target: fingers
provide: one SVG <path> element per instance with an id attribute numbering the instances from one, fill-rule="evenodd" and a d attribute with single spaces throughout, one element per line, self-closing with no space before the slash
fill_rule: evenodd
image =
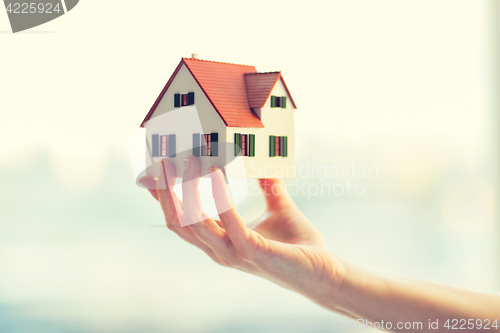
<path id="1" fill-rule="evenodd" d="M 200 195 L 198 188 L 201 174 L 199 160 L 193 156 L 190 156 L 184 159 L 184 170 L 182 186 L 183 194 L 183 201 L 185 209 L 186 221 L 186 225 L 188 225 L 202 221 L 205 219 Z"/>
<path id="2" fill-rule="evenodd" d="M 180 202 L 173 190 L 175 182 L 175 166 L 169 161 L 161 160 L 159 164 L 159 173 L 156 191 L 157 191 L 160 203 L 165 215 L 167 226 L 174 228 L 183 218 L 182 214 L 183 212 Z"/>
<path id="3" fill-rule="evenodd" d="M 184 222 L 197 238 L 217 253 L 224 253 L 228 247 L 228 243 L 226 233 L 219 227 L 215 221 L 207 216 L 203 210 L 200 194 L 198 188 L 201 173 L 199 160 L 193 156 L 185 158 L 184 168 L 183 189 L 183 201 L 185 218 Z"/>
<path id="4" fill-rule="evenodd" d="M 218 214 L 227 234 L 235 246 L 242 245 L 248 238 L 248 234 L 249 232 L 243 220 L 239 214 L 235 209 L 227 188 L 223 173 L 220 169 L 213 167 L 209 173 L 212 183 L 212 192 Z"/>
<path id="5" fill-rule="evenodd" d="M 160 203 L 166 219 L 167 227 L 178 235 L 183 239 L 193 245 L 201 249 L 209 255 L 212 259 L 217 260 L 217 257 L 211 249 L 197 238 L 189 228 L 182 228 L 180 222 L 184 219 L 183 214 L 182 204 L 173 191 L 173 187 L 175 183 L 175 169 L 173 165 L 170 161 L 162 160 L 159 164 L 159 173 L 157 185 L 157 191 Z M 167 182 L 171 186 L 166 186 Z"/>
<path id="6" fill-rule="evenodd" d="M 158 196 L 156 188 L 157 186 L 157 182 L 150 174 L 139 179 L 138 182 L 146 188 L 148 189 L 148 190 L 155 199 L 158 200 Z"/>
<path id="7" fill-rule="evenodd" d="M 260 186 L 265 196 L 266 202 L 268 209 L 272 209 L 281 206 L 286 205 L 293 204 L 293 202 L 287 193 L 284 185 L 281 179 L 259 179 Z"/>

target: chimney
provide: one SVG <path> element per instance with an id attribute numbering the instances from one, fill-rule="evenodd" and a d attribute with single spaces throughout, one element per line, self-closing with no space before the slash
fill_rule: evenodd
<path id="1" fill-rule="evenodd" d="M 192 53 L 192 54 L 191 58 L 194 59 L 198 59 L 198 54 L 196 53 Z"/>

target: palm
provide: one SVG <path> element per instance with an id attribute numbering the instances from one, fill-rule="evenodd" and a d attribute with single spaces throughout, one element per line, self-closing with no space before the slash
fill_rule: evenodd
<path id="1" fill-rule="evenodd" d="M 258 225 L 253 228 L 253 229 L 265 238 L 271 240 L 291 244 L 321 244 L 322 240 L 320 235 L 308 220 L 299 212 L 295 209 L 286 210 L 282 209 L 275 210 L 267 210 L 263 217 L 260 220 Z"/>
<path id="2" fill-rule="evenodd" d="M 254 225 L 253 229 L 267 239 L 290 244 L 301 244 L 322 245 L 323 241 L 321 236 L 308 219 L 303 215 L 290 198 L 286 194 L 276 195 L 270 194 L 272 193 L 266 189 L 272 186 L 281 185 L 280 180 L 270 179 L 262 180 L 259 182 L 266 197 L 267 211 L 260 218 L 249 226 Z"/>
<path id="3" fill-rule="evenodd" d="M 141 179 L 160 202 L 165 215 L 167 226 L 185 240 L 206 252 L 213 260 L 222 265 L 235 268 L 264 277 L 282 286 L 308 295 L 314 299 L 321 299 L 321 288 L 329 285 L 333 277 L 338 275 L 338 261 L 324 244 L 322 237 L 310 222 L 297 208 L 291 198 L 282 191 L 276 194 L 266 188 L 276 186 L 283 189 L 281 182 L 276 179 L 259 180 L 266 198 L 267 210 L 249 229 L 233 206 L 222 172 L 216 169 L 211 172 L 213 196 L 221 221 L 214 221 L 203 212 L 198 187 L 200 172 L 199 161 L 192 156 L 189 160 L 189 167 L 183 177 L 194 181 L 183 182 L 183 201 L 178 199 L 172 189 L 175 179 L 175 170 L 172 164 L 164 160 L 160 165 L 160 175 L 157 183 L 152 177 Z"/>

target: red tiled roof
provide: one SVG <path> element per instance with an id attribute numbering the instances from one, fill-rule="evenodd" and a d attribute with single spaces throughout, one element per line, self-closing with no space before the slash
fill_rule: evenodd
<path id="1" fill-rule="evenodd" d="M 244 74 L 257 72 L 254 66 L 240 65 L 209 61 L 187 58 L 183 59 L 191 73 L 202 89 L 227 126 L 234 127 L 264 127 L 260 119 L 253 113 L 248 104 L 244 78 Z"/>
<path id="2" fill-rule="evenodd" d="M 279 79 L 281 79 L 283 83 L 293 105 L 296 108 L 295 104 L 281 75 L 281 72 L 269 72 L 265 73 L 249 73 L 245 74 L 245 80 L 248 99 L 248 103 L 251 108 L 262 108 L 269 97 L 272 91 Z"/>
<path id="3" fill-rule="evenodd" d="M 226 125 L 230 127 L 247 127 L 260 128 L 264 127 L 261 121 L 250 108 L 258 108 L 262 107 L 269 96 L 272 89 L 281 76 L 280 72 L 272 73 L 258 73 L 254 66 L 241 65 L 188 58 L 182 58 L 182 59 L 144 120 L 141 125 L 142 128 L 150 118 L 173 80 L 181 67 L 185 65 L 207 97 Z"/>
<path id="4" fill-rule="evenodd" d="M 245 80 L 247 92 L 248 99 L 248 103 L 251 108 L 259 108 L 263 107 L 269 96 L 273 88 L 278 80 L 280 76 L 280 72 L 270 72 L 268 73 L 253 73 L 245 75 Z"/>

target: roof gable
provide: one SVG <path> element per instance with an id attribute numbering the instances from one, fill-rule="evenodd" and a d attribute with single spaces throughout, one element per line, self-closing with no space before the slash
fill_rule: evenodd
<path id="1" fill-rule="evenodd" d="M 248 103 L 251 108 L 262 108 L 268 100 L 273 89 L 279 80 L 281 79 L 289 97 L 295 109 L 296 106 L 281 75 L 281 72 L 268 72 L 266 73 L 249 73 L 245 74 L 245 80 L 248 99 Z"/>

